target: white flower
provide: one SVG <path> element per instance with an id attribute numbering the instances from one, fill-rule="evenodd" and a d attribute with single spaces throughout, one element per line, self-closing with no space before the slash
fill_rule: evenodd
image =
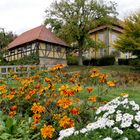
<path id="1" fill-rule="evenodd" d="M 135 120 L 138 122 L 140 122 L 140 111 L 138 111 L 135 116 Z"/>
<path id="2" fill-rule="evenodd" d="M 59 134 L 59 135 L 61 139 L 65 137 L 69 137 L 70 136 L 74 133 L 75 129 L 74 127 L 66 129 L 60 131 Z"/>
<path id="3" fill-rule="evenodd" d="M 109 120 L 106 122 L 106 126 L 111 127 L 114 125 L 114 120 Z"/>
<path id="4" fill-rule="evenodd" d="M 74 134 L 74 135 L 78 135 L 80 132 L 79 131 L 75 131 Z"/>
<path id="5" fill-rule="evenodd" d="M 112 138 L 108 137 L 107 137 L 102 140 L 112 140 Z"/>
<path id="6" fill-rule="evenodd" d="M 120 113 L 119 112 L 116 116 L 116 122 L 122 121 L 121 120 L 122 118 L 122 114 Z"/>
<path id="7" fill-rule="evenodd" d="M 121 128 L 123 128 L 130 127 L 132 123 L 132 121 L 125 121 L 121 123 Z"/>
<path id="8" fill-rule="evenodd" d="M 134 107 L 131 109 L 135 111 L 140 109 L 139 105 L 137 104 L 134 105 L 136 106 L 132 106 Z"/>
<path id="9" fill-rule="evenodd" d="M 138 126 L 137 131 L 140 132 L 140 127 L 139 128 Z"/>
<path id="10" fill-rule="evenodd" d="M 117 127 L 114 127 L 113 130 L 114 132 L 119 134 L 123 134 L 123 131 Z"/>
<path id="11" fill-rule="evenodd" d="M 84 128 L 80 130 L 80 133 L 84 133 L 83 134 L 87 132 L 88 130 L 85 128 Z"/>
<path id="12" fill-rule="evenodd" d="M 120 103 L 123 105 L 127 104 L 128 103 L 128 99 L 126 98 Z"/>
<path id="13" fill-rule="evenodd" d="M 133 128 L 138 128 L 140 126 L 137 124 L 132 125 L 135 127 Z"/>

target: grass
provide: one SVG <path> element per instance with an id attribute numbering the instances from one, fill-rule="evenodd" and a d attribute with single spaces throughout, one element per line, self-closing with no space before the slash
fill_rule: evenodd
<path id="1" fill-rule="evenodd" d="M 89 69 L 89 70 L 93 68 L 96 68 L 102 71 L 103 72 L 120 72 L 131 73 L 135 73 L 135 72 L 131 66 L 119 65 L 112 65 L 110 66 L 68 66 L 67 70 L 68 68 L 70 72 L 71 71 L 83 71 Z"/>
<path id="2" fill-rule="evenodd" d="M 115 74 L 115 76 L 111 78 L 113 79 L 116 80 L 121 80 L 121 75 L 119 78 L 117 74 L 122 74 L 127 77 L 130 76 L 132 76 L 134 73 L 136 76 L 136 78 L 140 79 L 138 78 L 140 75 L 140 71 L 139 73 L 133 70 L 131 66 L 118 65 L 114 65 L 112 66 L 94 66 L 96 67 L 90 66 L 70 66 L 68 67 L 69 71 L 73 72 L 75 71 L 79 71 L 83 72 L 88 69 L 89 70 L 93 68 L 97 68 L 98 69 L 103 73 Z M 110 100 L 118 96 L 122 93 L 127 93 L 129 94 L 129 98 L 136 101 L 136 102 L 140 104 L 140 81 L 139 83 L 135 82 L 135 79 L 134 77 L 134 81 L 131 82 L 131 84 L 124 84 L 118 87 L 112 88 L 108 91 L 110 92 L 105 96 L 105 100 L 109 101 Z M 88 97 L 89 95 L 88 93 L 85 94 L 86 91 L 83 91 L 82 93 L 78 95 L 79 97 L 83 99 Z M 95 89 L 94 92 L 90 93 L 90 95 L 95 95 L 98 94 L 97 87 L 92 87 Z"/>

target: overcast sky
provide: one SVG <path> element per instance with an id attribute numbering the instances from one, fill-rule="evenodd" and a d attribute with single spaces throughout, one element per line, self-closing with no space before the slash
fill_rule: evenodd
<path id="1" fill-rule="evenodd" d="M 0 0 L 0 27 L 5 28 L 6 31 L 12 31 L 17 34 L 20 34 L 25 31 L 29 29 L 33 28 L 42 24 L 44 20 L 45 16 L 45 9 L 55 0 Z M 119 17 L 122 18 L 123 18 L 128 15 L 132 12 L 137 11 L 139 8 L 140 10 L 140 0 L 113 0 L 111 1 L 114 1 L 118 4 L 118 8 L 117 8 L 120 14 Z M 106 0 L 106 1 L 110 1 L 111 0 Z"/>

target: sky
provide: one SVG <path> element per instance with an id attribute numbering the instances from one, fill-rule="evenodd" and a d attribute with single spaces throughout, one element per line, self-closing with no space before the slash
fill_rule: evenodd
<path id="1" fill-rule="evenodd" d="M 54 0 L 0 0 L 0 28 L 4 28 L 6 32 L 7 31 L 11 31 L 16 34 L 21 34 L 21 33 L 30 29 L 38 26 L 42 24 L 45 18 L 45 11 L 50 5 Z M 133 12 L 140 10 L 140 0 L 112 0 L 110 1 L 115 1 L 118 5 L 117 9 L 119 13 L 119 18 L 123 19 L 123 18 L 127 16 Z M 107 0 L 105 1 L 109 1 L 111 0 Z"/>

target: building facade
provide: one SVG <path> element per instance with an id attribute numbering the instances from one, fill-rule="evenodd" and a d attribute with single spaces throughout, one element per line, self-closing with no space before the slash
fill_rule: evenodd
<path id="1" fill-rule="evenodd" d="M 93 58 L 100 58 L 105 56 L 112 55 L 116 56 L 118 58 L 126 58 L 131 57 L 131 54 L 126 54 L 125 52 L 125 54 L 121 52 L 116 49 L 115 50 L 114 44 L 119 35 L 123 33 L 123 27 L 121 25 L 117 24 L 113 24 L 111 25 L 102 25 L 95 28 L 89 31 L 91 32 L 89 32 L 91 39 L 92 39 L 97 42 L 100 42 L 101 43 L 103 47 L 96 49 L 90 48 L 92 49 L 90 49 L 86 52 L 84 54 L 85 57 L 90 59 Z"/>
<path id="2" fill-rule="evenodd" d="M 42 65 L 54 65 L 59 63 L 67 65 L 66 56 L 66 49 L 68 46 L 66 43 L 59 38 L 57 37 L 51 32 L 43 25 L 40 26 L 30 30 L 23 33 L 12 42 L 8 45 L 6 53 L 4 54 L 4 58 L 8 61 L 12 61 L 20 59 L 30 55 L 34 53 L 34 54 L 38 55 L 39 59 L 39 63 Z"/>

